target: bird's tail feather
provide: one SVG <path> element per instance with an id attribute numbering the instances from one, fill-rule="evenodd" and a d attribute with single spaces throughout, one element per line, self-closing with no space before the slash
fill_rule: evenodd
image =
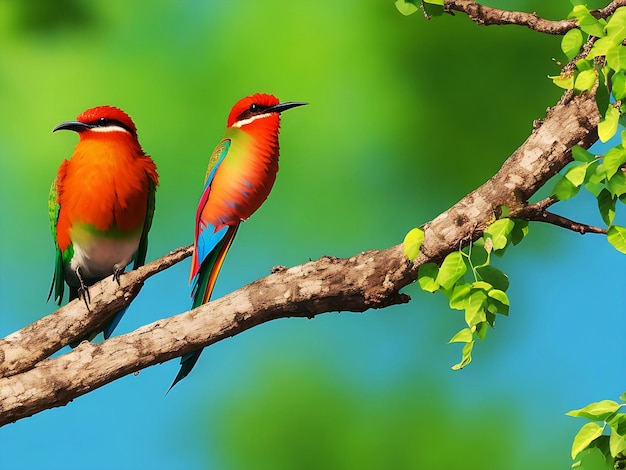
<path id="1" fill-rule="evenodd" d="M 193 297 L 192 308 L 196 308 L 209 301 L 211 295 L 220 270 L 226 255 L 233 241 L 239 225 L 229 227 L 224 237 L 215 247 L 203 262 L 193 287 L 192 293 Z M 188 375 L 195 365 L 203 349 L 201 349 L 182 356 L 180 369 L 168 391 L 168 393 L 177 383 Z"/>

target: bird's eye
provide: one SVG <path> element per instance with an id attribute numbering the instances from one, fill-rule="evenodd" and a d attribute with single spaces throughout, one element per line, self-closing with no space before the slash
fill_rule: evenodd
<path id="1" fill-rule="evenodd" d="M 106 125 L 107 121 L 107 119 L 103 117 L 102 117 L 98 119 L 97 123 L 99 126 L 103 126 Z"/>
<path id="2" fill-rule="evenodd" d="M 254 113 L 259 111 L 259 106 L 255 103 L 254 103 L 250 105 L 249 110 L 249 111 Z"/>

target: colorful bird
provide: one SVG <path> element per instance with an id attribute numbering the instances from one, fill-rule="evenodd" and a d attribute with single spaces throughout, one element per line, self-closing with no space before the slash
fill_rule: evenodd
<path id="1" fill-rule="evenodd" d="M 60 123 L 53 131 L 70 130 L 78 133 L 79 141 L 70 160 L 64 160 L 60 166 L 51 187 L 48 206 L 52 232 L 56 247 L 55 271 L 48 299 L 54 294 L 55 303 L 61 304 L 66 282 L 69 288 L 69 300 L 82 297 L 89 306 L 88 286 L 112 274 L 119 283 L 119 277 L 132 260 L 134 269 L 145 263 L 148 235 L 155 207 L 155 191 L 158 184 L 158 176 L 155 163 L 140 147 L 134 122 L 124 111 L 112 106 L 100 106 L 89 109 L 78 116 L 76 121 Z M 103 331 L 105 339 L 109 337 L 124 313 L 124 309 L 109 322 L 83 339 L 91 340 L 98 332 Z"/>
<path id="2" fill-rule="evenodd" d="M 240 223 L 250 217 L 268 197 L 274 183 L 278 169 L 280 113 L 291 108 L 307 104 L 302 102 L 292 102 L 280 103 L 276 97 L 268 94 L 257 94 L 243 98 L 237 102 L 230 112 L 224 137 L 215 149 L 210 157 L 203 191 L 196 214 L 194 246 L 190 276 L 192 284 L 193 309 L 208 302 L 224 259 L 232 243 Z M 201 350 L 182 356 L 181 367 L 170 388 L 189 374 L 201 354 Z"/>

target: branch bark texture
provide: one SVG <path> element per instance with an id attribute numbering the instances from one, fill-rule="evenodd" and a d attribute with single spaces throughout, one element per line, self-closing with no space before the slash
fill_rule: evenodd
<path id="1" fill-rule="evenodd" d="M 472 0 L 446 0 L 444 4 L 444 10 L 449 13 L 456 11 L 464 13 L 471 19 L 478 24 L 483 25 L 515 25 L 524 26 L 535 31 L 547 34 L 556 35 L 562 35 L 571 29 L 577 27 L 577 23 L 575 19 L 560 20 L 550 20 L 539 17 L 536 13 L 529 13 L 518 11 L 512 11 L 499 9 L 486 6 L 478 3 Z M 613 14 L 614 11 L 621 6 L 626 6 L 626 0 L 614 0 L 606 7 L 602 9 L 593 11 L 592 14 L 597 18 L 605 18 Z"/>

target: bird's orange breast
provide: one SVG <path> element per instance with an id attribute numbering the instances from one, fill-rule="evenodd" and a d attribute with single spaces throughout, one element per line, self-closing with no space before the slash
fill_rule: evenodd
<path id="1" fill-rule="evenodd" d="M 217 170 L 211 186 L 211 191 L 201 217 L 203 221 L 208 222 L 215 226 L 217 231 L 222 225 L 231 225 L 241 220 L 246 220 L 260 207 L 267 198 L 275 181 L 278 168 L 278 144 L 261 146 L 258 139 L 239 136 L 239 139 L 234 139 L 227 155 Z"/>
<path id="2" fill-rule="evenodd" d="M 57 224 L 57 240 L 62 251 L 70 244 L 70 229 L 76 225 L 85 226 L 99 232 L 109 232 L 114 236 L 124 236 L 124 232 L 135 232 L 144 222 L 146 216 L 148 196 L 150 189 L 150 178 L 156 186 L 158 179 L 155 165 L 151 158 L 143 154 L 139 146 L 132 146 L 122 139 L 109 138 L 104 141 L 85 139 L 79 142 L 71 159 L 60 169 L 58 177 L 58 200 L 60 207 L 59 218 Z"/>

